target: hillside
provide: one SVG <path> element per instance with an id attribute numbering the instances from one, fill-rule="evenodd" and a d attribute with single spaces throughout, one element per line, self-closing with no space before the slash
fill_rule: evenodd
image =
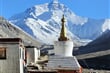
<path id="1" fill-rule="evenodd" d="M 25 46 L 30 46 L 28 45 L 32 46 L 30 45 L 35 46 L 39 47 L 41 44 L 41 43 L 36 40 L 31 36 L 18 27 L 6 20 L 2 17 L 0 17 L 0 38 L 21 38 L 24 42 Z"/>

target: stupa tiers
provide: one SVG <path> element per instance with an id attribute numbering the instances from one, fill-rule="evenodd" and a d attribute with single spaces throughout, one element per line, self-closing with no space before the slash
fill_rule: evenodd
<path id="1" fill-rule="evenodd" d="M 50 55 L 48 61 L 47 65 L 48 69 L 55 70 L 59 71 L 57 72 L 60 73 L 82 73 L 82 69 L 75 56 L 72 55 L 73 49 L 74 46 L 72 41 L 67 38 L 66 33 L 65 20 L 66 22 L 64 15 L 63 16 L 61 20 L 62 24 L 62 26 L 60 34 L 60 38 L 59 36 L 58 41 L 55 41 L 54 47 L 54 51 L 55 55 L 51 56 Z"/>

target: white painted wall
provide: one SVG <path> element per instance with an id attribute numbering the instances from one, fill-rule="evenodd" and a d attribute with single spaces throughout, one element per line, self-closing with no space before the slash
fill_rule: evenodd
<path id="1" fill-rule="evenodd" d="M 24 65 L 25 54 L 25 50 L 21 47 L 19 48 L 20 52 L 19 53 L 20 57 L 19 55 L 20 67 L 20 73 L 24 73 L 24 67 L 25 63 Z"/>
<path id="2" fill-rule="evenodd" d="M 34 62 L 36 63 L 37 62 L 39 57 L 40 57 L 40 49 L 34 48 L 35 52 L 35 58 Z"/>
<path id="3" fill-rule="evenodd" d="M 66 56 L 72 56 L 73 49 L 73 45 L 74 46 L 72 41 L 55 41 L 54 45 L 54 49 L 55 55 Z"/>
<path id="4" fill-rule="evenodd" d="M 26 50 L 27 62 L 28 66 L 30 63 L 34 63 L 34 59 L 35 53 L 34 52 L 34 48 L 26 48 Z"/>
<path id="5" fill-rule="evenodd" d="M 34 62 L 38 61 L 38 57 L 40 56 L 40 50 L 36 48 L 26 48 L 27 56 L 27 64 L 29 65 L 31 63 L 36 63 Z"/>
<path id="6" fill-rule="evenodd" d="M 23 71 L 20 72 L 20 60 L 19 62 L 20 58 L 20 53 L 19 44 L 11 43 L 13 44 L 6 43 L 8 44 L 0 44 L 0 47 L 6 47 L 6 56 L 7 58 L 3 60 L 1 58 L 0 61 L 0 73 L 23 73 Z"/>
<path id="7" fill-rule="evenodd" d="M 54 54 L 54 50 L 52 49 L 53 50 L 48 50 L 48 54 Z"/>

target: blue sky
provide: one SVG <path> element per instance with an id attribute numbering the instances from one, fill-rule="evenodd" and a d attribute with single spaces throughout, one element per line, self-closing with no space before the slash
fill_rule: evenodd
<path id="1" fill-rule="evenodd" d="M 110 0 L 59 0 L 59 2 L 64 4 L 68 7 L 76 14 L 80 16 L 92 18 L 97 19 L 110 18 Z M 2 16 L 6 18 L 7 19 L 13 15 L 21 12 L 25 11 L 26 9 L 38 4 L 48 3 L 52 1 L 53 0 L 0 0 L 0 16 Z"/>

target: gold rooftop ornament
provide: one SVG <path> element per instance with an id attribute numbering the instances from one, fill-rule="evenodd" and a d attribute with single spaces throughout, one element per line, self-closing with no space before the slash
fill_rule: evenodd
<path id="1" fill-rule="evenodd" d="M 61 20 L 62 24 L 61 32 L 60 33 L 60 37 L 57 39 L 60 41 L 65 41 L 69 40 L 66 36 L 66 30 L 65 23 L 66 21 L 64 15 L 63 16 Z"/>

